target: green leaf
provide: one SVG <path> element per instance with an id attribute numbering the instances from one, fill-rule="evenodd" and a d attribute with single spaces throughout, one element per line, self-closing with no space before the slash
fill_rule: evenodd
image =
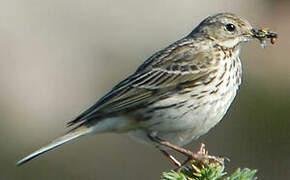
<path id="1" fill-rule="evenodd" d="M 241 171 L 239 167 L 231 176 L 225 179 L 226 180 L 253 180 L 257 178 L 254 177 L 257 172 L 257 170 L 251 170 L 247 168 L 245 168 L 242 170 Z"/>
<path id="2" fill-rule="evenodd" d="M 162 180 L 188 180 L 184 174 L 180 172 L 176 172 L 172 170 L 169 172 L 163 172 L 162 176 Z"/>

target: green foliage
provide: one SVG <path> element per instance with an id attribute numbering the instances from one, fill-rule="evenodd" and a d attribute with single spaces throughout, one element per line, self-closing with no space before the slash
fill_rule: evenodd
<path id="1" fill-rule="evenodd" d="M 187 179 L 186 175 L 181 172 L 177 172 L 172 170 L 169 172 L 163 172 L 162 176 L 162 180 L 187 180 Z"/>
<path id="2" fill-rule="evenodd" d="M 225 172 L 224 171 L 224 165 L 220 163 L 216 162 L 206 163 L 200 163 L 192 162 L 191 164 L 187 166 L 182 168 L 178 171 L 163 172 L 162 176 L 162 180 L 252 180 L 256 179 L 255 175 L 257 171 L 258 170 L 251 170 L 247 168 L 241 169 L 237 169 L 234 173 L 227 177 L 226 178 L 227 173 Z"/>
<path id="3" fill-rule="evenodd" d="M 225 180 L 251 180 L 256 179 L 255 175 L 257 171 L 258 170 L 251 170 L 247 168 L 245 168 L 241 170 L 240 169 L 239 167 L 231 176 L 226 178 Z"/>

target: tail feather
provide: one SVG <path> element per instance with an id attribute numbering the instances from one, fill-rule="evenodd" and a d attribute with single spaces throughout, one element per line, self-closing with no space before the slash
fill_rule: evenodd
<path id="1" fill-rule="evenodd" d="M 61 145 L 62 145 L 82 136 L 90 133 L 91 131 L 91 129 L 85 126 L 81 126 L 69 132 L 65 135 L 56 139 L 49 144 L 32 153 L 16 163 L 19 166 L 29 161 L 46 152 L 54 149 Z"/>

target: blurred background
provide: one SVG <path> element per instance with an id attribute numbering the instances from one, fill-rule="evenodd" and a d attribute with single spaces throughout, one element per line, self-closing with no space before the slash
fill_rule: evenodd
<path id="1" fill-rule="evenodd" d="M 211 154 L 228 156 L 232 161 L 226 165 L 230 172 L 239 167 L 247 167 L 259 170 L 258 179 L 287 179 L 290 175 L 290 124 L 289 117 L 290 99 L 289 95 L 290 85 L 289 53 L 290 41 L 290 1 L 268 0 L 222 0 L 218 1 L 206 0 L 148 0 L 144 1 L 128 0 L 52 0 L 48 1 L 28 0 L 0 0 L 0 6 L 0 180 L 39 180 L 118 179 L 147 180 L 159 179 L 161 172 L 173 168 L 163 156 L 154 148 L 135 142 L 125 135 L 108 134 L 86 137 L 47 154 L 21 167 L 15 167 L 16 161 L 67 131 L 65 124 L 93 103 L 117 83 L 135 70 L 138 65 L 155 52 L 186 35 L 204 18 L 218 12 L 234 12 L 246 18 L 256 27 L 268 27 L 279 33 L 279 38 L 274 46 L 270 45 L 266 49 L 262 49 L 258 41 L 246 45 L 242 52 L 244 71 L 243 83 L 237 98 L 224 120 L 207 134 L 186 147 L 196 151 L 201 142 L 205 143 Z"/>

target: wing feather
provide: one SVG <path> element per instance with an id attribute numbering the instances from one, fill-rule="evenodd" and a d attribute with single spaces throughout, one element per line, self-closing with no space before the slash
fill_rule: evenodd
<path id="1" fill-rule="evenodd" d="M 116 113 L 133 109 L 141 105 L 154 101 L 153 94 L 161 95 L 165 91 L 169 89 L 173 89 L 179 85 L 197 80 L 211 72 L 213 69 L 207 68 L 212 57 L 208 57 L 210 53 L 205 53 L 193 50 L 195 49 L 187 43 L 182 43 L 185 39 L 175 43 L 163 50 L 157 53 L 147 60 L 138 68 L 136 72 L 118 84 L 107 94 L 91 107 L 76 118 L 68 123 L 69 126 L 91 119 L 101 116 L 105 116 L 109 114 Z"/>

